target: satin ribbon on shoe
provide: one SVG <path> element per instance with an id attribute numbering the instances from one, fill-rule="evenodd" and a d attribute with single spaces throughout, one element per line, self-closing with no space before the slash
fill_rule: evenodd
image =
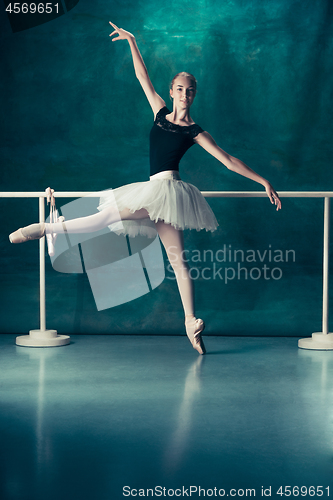
<path id="1" fill-rule="evenodd" d="M 58 211 L 56 210 L 55 201 L 54 190 L 49 187 L 44 190 L 47 196 L 47 204 L 51 203 L 50 204 L 50 224 L 58 222 L 62 222 L 66 219 L 62 216 L 59 217 Z M 54 247 L 57 235 L 56 233 L 47 233 L 46 237 L 48 249 L 48 255 L 53 256 L 55 252 L 55 248 Z"/>

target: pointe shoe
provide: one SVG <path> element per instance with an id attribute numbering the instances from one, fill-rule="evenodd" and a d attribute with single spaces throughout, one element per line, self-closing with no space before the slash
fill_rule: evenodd
<path id="1" fill-rule="evenodd" d="M 49 256 L 54 256 L 55 252 L 55 242 L 57 237 L 57 233 L 52 233 L 54 232 L 50 233 L 47 233 L 46 235 L 46 239 L 47 243 L 48 251 Z M 61 222 L 63 223 L 65 219 L 65 217 L 61 216 L 60 217 L 56 216 L 56 222 Z"/>
<path id="2" fill-rule="evenodd" d="M 56 234 L 52 233 L 48 233 L 47 235 L 46 233 L 46 237 L 48 252 L 49 256 L 54 256 L 55 252 L 54 243 L 55 245 Z"/>
<path id="3" fill-rule="evenodd" d="M 40 223 L 38 224 L 33 224 L 23 228 L 21 228 L 14 232 L 9 235 L 9 239 L 11 243 L 22 243 L 31 240 L 41 239 L 45 234 L 45 223 Z"/>
<path id="4" fill-rule="evenodd" d="M 193 319 L 186 321 L 185 325 L 186 329 L 186 333 L 194 349 L 198 350 L 198 353 L 202 355 L 206 353 L 206 350 L 202 339 L 201 334 L 205 327 L 205 325 L 202 319 L 193 318 Z"/>

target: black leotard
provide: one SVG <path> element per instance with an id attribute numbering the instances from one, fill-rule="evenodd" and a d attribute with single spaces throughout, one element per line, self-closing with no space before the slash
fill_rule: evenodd
<path id="1" fill-rule="evenodd" d="M 201 127 L 195 124 L 188 126 L 182 126 L 169 122 L 165 117 L 170 112 L 167 107 L 163 107 L 158 112 L 150 133 L 150 176 L 159 172 L 169 170 L 175 170 L 179 171 L 179 161 L 188 149 L 195 143 L 194 138 L 204 130 Z"/>

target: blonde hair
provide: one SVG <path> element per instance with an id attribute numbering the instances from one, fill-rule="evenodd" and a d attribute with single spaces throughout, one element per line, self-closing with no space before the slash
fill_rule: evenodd
<path id="1" fill-rule="evenodd" d="M 197 87 L 197 82 L 194 76 L 191 74 L 187 72 L 180 72 L 174 76 L 170 84 L 170 88 L 171 90 L 173 86 L 175 81 L 178 77 L 185 77 L 190 79 L 193 86 L 194 86 L 195 92 Z"/>

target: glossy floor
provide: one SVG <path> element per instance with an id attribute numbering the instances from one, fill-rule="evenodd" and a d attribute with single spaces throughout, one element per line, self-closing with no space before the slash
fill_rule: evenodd
<path id="1" fill-rule="evenodd" d="M 228 496 L 249 497 L 248 489 L 253 489 L 251 496 L 264 497 L 271 493 L 270 498 L 285 498 L 278 494 L 278 486 L 321 487 L 312 495 L 299 494 L 299 498 L 328 498 L 333 476 L 333 351 L 310 351 L 297 349 L 297 338 L 206 337 L 207 356 L 198 356 L 185 337 L 123 336 L 73 336 L 69 346 L 45 349 L 16 347 L 14 335 L 1 335 L 1 410 L 0 419 L 1 439 L 0 500 L 108 500 L 138 497 L 188 497 L 199 498 Z"/>

